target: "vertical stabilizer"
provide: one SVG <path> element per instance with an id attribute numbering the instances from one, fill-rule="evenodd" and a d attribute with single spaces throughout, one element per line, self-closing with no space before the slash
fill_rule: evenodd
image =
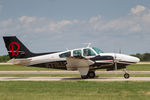
<path id="1" fill-rule="evenodd" d="M 5 36 L 3 37 L 5 44 L 5 45 L 7 49 L 8 53 L 11 59 L 12 58 L 27 58 L 33 56 L 33 53 L 30 52 L 19 39 L 15 36 Z"/>

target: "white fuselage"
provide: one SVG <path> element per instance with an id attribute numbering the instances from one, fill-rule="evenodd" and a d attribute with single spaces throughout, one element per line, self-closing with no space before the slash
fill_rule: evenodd
<path id="1" fill-rule="evenodd" d="M 29 65 L 39 64 L 40 63 L 44 63 L 58 61 L 66 61 L 66 57 L 62 57 L 61 59 L 60 55 L 66 52 L 70 52 L 72 54 L 69 56 L 74 56 L 74 54 L 73 54 L 75 50 L 81 50 L 81 56 L 85 57 L 86 58 L 91 58 L 99 55 L 102 56 L 112 56 L 116 61 L 117 59 L 118 63 L 130 63 L 128 64 L 132 63 L 136 63 L 140 61 L 139 58 L 123 54 L 113 53 L 101 53 L 99 54 L 90 47 L 88 47 L 89 50 L 90 48 L 92 52 L 96 54 L 93 56 L 94 55 L 90 56 L 85 56 L 83 53 L 85 48 L 81 48 L 77 49 L 69 50 L 62 52 L 55 53 L 51 54 L 49 54 L 38 56 L 27 58 L 30 59 L 30 63 Z"/>

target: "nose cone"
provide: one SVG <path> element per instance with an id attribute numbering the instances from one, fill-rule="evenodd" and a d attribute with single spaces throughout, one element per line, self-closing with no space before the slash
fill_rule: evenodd
<path id="1" fill-rule="evenodd" d="M 135 62 L 136 63 L 140 61 L 140 59 L 136 57 L 132 56 L 130 56 L 131 62 Z"/>
<path id="2" fill-rule="evenodd" d="M 104 56 L 110 56 L 114 57 L 115 60 L 119 62 L 117 63 L 124 63 L 131 64 L 136 63 L 140 61 L 140 59 L 136 57 L 123 54 L 113 53 L 102 53 L 99 55 Z"/>
<path id="3" fill-rule="evenodd" d="M 136 63 L 140 61 L 140 59 L 136 57 L 122 54 L 115 54 L 117 55 L 116 58 L 117 59 L 123 61 L 134 63 Z"/>

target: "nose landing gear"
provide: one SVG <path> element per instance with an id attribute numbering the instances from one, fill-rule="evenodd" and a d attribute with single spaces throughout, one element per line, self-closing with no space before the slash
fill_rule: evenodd
<path id="1" fill-rule="evenodd" d="M 127 73 L 126 69 L 124 69 L 125 74 L 124 75 L 125 80 L 126 79 L 130 78 L 130 74 Z"/>
<path id="2" fill-rule="evenodd" d="M 127 79 L 131 76 L 127 73 L 125 73 L 124 76 L 125 79 Z"/>

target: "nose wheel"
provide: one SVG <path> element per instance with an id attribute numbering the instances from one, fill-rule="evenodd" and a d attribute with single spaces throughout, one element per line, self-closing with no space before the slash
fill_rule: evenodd
<path id="1" fill-rule="evenodd" d="M 125 79 L 127 79 L 131 76 L 127 73 L 125 73 L 124 76 Z"/>
<path id="2" fill-rule="evenodd" d="M 126 79 L 130 78 L 130 74 L 127 73 L 126 69 L 124 69 L 125 74 L 124 75 L 125 80 Z"/>

